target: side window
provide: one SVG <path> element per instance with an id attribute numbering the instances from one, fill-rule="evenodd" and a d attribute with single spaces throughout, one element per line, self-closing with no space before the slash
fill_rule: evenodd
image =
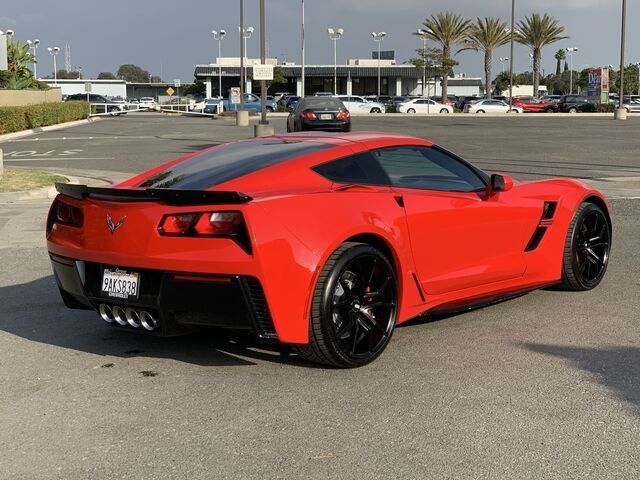
<path id="1" fill-rule="evenodd" d="M 317 173 L 331 181 L 339 183 L 353 183 L 379 185 L 389 185 L 389 179 L 380 166 L 369 152 L 358 154 L 346 157 L 316 166 L 312 169 Z"/>
<path id="2" fill-rule="evenodd" d="M 360 97 L 352 97 L 354 102 L 358 103 L 362 103 L 365 101 Z"/>
<path id="3" fill-rule="evenodd" d="M 378 150 L 372 152 L 391 181 L 392 185 L 397 187 L 447 191 L 470 192 L 483 190 L 487 187 L 484 182 L 474 170 L 457 159 L 437 148 L 408 146 L 406 147 L 395 147 Z"/>

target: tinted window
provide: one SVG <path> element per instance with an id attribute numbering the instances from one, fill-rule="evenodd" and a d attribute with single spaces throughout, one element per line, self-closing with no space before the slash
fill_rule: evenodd
<path id="1" fill-rule="evenodd" d="M 416 147 L 408 146 L 382 149 L 372 152 L 390 179 L 392 185 L 405 188 L 413 188 L 446 191 L 457 191 L 466 192 L 483 190 L 487 187 L 484 182 L 472 168 L 438 148 Z"/>
<path id="2" fill-rule="evenodd" d="M 308 97 L 298 103 L 297 110 L 312 109 L 338 109 L 343 108 L 343 104 L 340 100 L 330 97 Z"/>
<path id="3" fill-rule="evenodd" d="M 314 167 L 313 170 L 328 179 L 335 182 L 342 183 L 352 183 L 382 185 L 390 185 L 389 179 L 380 166 L 369 152 L 346 157 Z"/>
<path id="4" fill-rule="evenodd" d="M 285 141 L 277 139 L 266 139 L 233 143 L 203 152 L 154 175 L 139 186 L 144 187 L 200 190 L 222 183 L 293 158 L 331 147 L 327 144 L 304 141 Z"/>

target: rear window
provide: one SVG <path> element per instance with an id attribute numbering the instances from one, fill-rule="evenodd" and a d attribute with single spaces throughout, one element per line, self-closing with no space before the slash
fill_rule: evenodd
<path id="1" fill-rule="evenodd" d="M 140 187 L 197 190 L 205 189 L 282 162 L 297 157 L 331 147 L 330 144 L 306 141 L 271 139 L 265 139 L 232 143 L 206 151 L 156 174 L 140 184 Z"/>
<path id="2" fill-rule="evenodd" d="M 306 98 L 298 103 L 298 108 L 333 108 L 338 109 L 343 108 L 343 104 L 340 100 L 330 97 L 315 97 L 311 98 Z"/>

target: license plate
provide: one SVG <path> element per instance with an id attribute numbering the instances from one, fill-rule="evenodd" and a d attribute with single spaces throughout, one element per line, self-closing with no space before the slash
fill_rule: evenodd
<path id="1" fill-rule="evenodd" d="M 103 296 L 121 299 L 137 299 L 139 292 L 140 273 L 136 272 L 130 272 L 116 268 L 110 269 L 104 268 L 101 290 Z"/>
<path id="2" fill-rule="evenodd" d="M 331 120 L 333 119 L 333 115 L 331 114 L 321 114 L 320 117 L 321 120 Z"/>

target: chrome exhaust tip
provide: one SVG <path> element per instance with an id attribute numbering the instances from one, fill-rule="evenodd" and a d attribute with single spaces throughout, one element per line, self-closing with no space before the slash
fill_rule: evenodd
<path id="1" fill-rule="evenodd" d="M 114 320 L 113 312 L 110 306 L 105 304 L 100 304 L 99 309 L 99 313 L 101 317 L 104 321 L 108 323 L 112 323 Z"/>
<path id="2" fill-rule="evenodd" d="M 126 317 L 125 312 L 122 308 L 118 306 L 114 306 L 112 309 L 113 314 L 113 318 L 119 325 L 123 326 L 127 325 L 127 321 Z"/>
<path id="3" fill-rule="evenodd" d="M 140 323 L 147 331 L 153 331 L 158 327 L 158 323 L 156 319 L 149 313 L 145 311 L 139 311 L 138 315 Z"/>
<path id="4" fill-rule="evenodd" d="M 139 316 L 138 312 L 131 308 L 127 308 L 125 311 L 125 315 L 127 322 L 131 327 L 135 328 L 139 328 L 141 325 Z"/>

